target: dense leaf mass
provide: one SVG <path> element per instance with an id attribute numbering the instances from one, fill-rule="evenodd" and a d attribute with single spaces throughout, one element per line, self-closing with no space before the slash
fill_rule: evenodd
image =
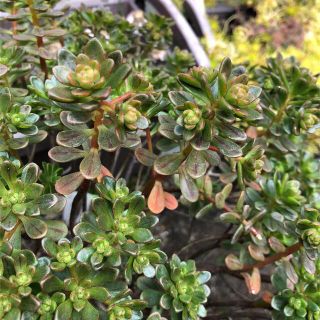
<path id="1" fill-rule="evenodd" d="M 51 8 L 52 0 L 1 1 L 0 9 L 8 13 L 4 18 L 11 29 L 1 30 L 0 69 L 0 319 L 9 320 L 79 320 L 107 319 L 112 320 L 196 320 L 210 316 L 205 304 L 215 307 L 215 297 L 210 297 L 210 290 L 215 284 L 209 271 L 198 271 L 194 260 L 179 258 L 177 253 L 168 258 L 161 237 L 168 232 L 156 215 L 170 211 L 191 216 L 191 222 L 214 214 L 214 224 L 223 223 L 228 230 L 209 245 L 222 251 L 217 261 L 207 261 L 211 271 L 223 272 L 243 279 L 251 296 L 260 294 L 257 305 L 273 311 L 273 319 L 320 320 L 319 260 L 320 236 L 320 181 L 319 168 L 320 90 L 317 77 L 292 58 L 284 59 L 281 55 L 268 59 L 265 65 L 246 68 L 226 58 L 215 68 L 198 67 L 188 52 L 172 46 L 172 21 L 154 14 L 144 16 L 140 11 L 126 19 L 108 12 L 83 9 L 66 15 Z M 262 279 L 271 276 L 272 285 L 266 289 Z M 187 245 L 192 251 L 203 239 Z M 45 150 L 45 162 L 39 155 Z M 223 312 L 221 319 L 230 318 Z"/>

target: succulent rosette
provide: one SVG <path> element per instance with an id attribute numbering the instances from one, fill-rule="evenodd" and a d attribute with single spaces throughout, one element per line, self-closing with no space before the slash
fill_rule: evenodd
<path id="1" fill-rule="evenodd" d="M 117 87 L 121 81 L 130 73 L 131 68 L 128 64 L 122 63 L 122 52 L 116 51 L 107 56 L 100 42 L 96 39 L 91 39 L 84 48 L 84 52 L 76 56 L 64 48 L 59 53 L 59 65 L 53 68 L 53 73 L 58 82 L 57 84 L 52 79 L 48 92 L 49 98 L 56 101 L 64 103 L 81 102 L 89 102 L 101 100 L 107 98 L 113 88 Z"/>
<path id="2" fill-rule="evenodd" d="M 0 182 L 0 226 L 7 231 L 10 231 L 22 224 L 24 229 L 28 236 L 34 239 L 42 238 L 46 234 L 52 223 L 51 221 L 44 222 L 41 218 L 44 214 L 49 214 L 53 215 L 59 213 L 63 208 L 65 204 L 65 198 L 55 194 L 44 194 L 44 188 L 41 184 L 37 183 L 38 178 L 40 174 L 40 169 L 35 163 L 31 163 L 20 169 L 11 162 L 6 160 L 0 166 L 0 171 L 1 175 Z M 20 226 L 16 232 L 21 232 Z"/>
<path id="3" fill-rule="evenodd" d="M 307 248 L 310 247 L 315 249 L 319 248 L 320 244 L 320 215 L 318 210 L 312 209 L 306 209 L 302 218 L 302 219 L 298 220 L 297 225 L 297 230 L 301 237 Z"/>
<path id="4" fill-rule="evenodd" d="M 47 254 L 52 257 L 50 265 L 51 269 L 55 271 L 62 271 L 66 268 L 72 267 L 76 264 L 77 260 L 76 258 L 79 251 L 82 249 L 83 245 L 81 239 L 78 237 L 74 237 L 71 242 L 65 238 L 60 239 L 57 244 L 53 240 L 45 237 L 42 241 L 42 245 Z"/>

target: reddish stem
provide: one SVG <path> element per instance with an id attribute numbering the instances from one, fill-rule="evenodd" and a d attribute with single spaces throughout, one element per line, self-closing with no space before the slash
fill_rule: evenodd
<path id="1" fill-rule="evenodd" d="M 252 270 L 253 268 L 257 268 L 260 269 L 266 266 L 267 265 L 271 264 L 298 251 L 302 246 L 302 243 L 299 242 L 287 248 L 284 252 L 280 252 L 268 257 L 263 261 L 261 261 L 251 265 L 246 265 L 238 272 L 244 272 Z"/>
<path id="2" fill-rule="evenodd" d="M 38 17 L 36 12 L 33 7 L 33 0 L 28 0 L 28 4 L 31 15 L 32 20 L 32 24 L 36 27 L 40 27 L 40 25 Z M 45 78 L 46 80 L 48 77 L 48 71 L 45 59 L 41 57 L 39 57 L 41 70 L 44 72 Z M 38 36 L 36 37 L 37 43 L 37 47 L 40 48 L 44 47 L 43 38 Z"/>
<path id="3" fill-rule="evenodd" d="M 108 101 L 101 101 L 101 105 L 106 105 L 108 106 L 117 104 L 125 101 L 126 100 L 127 100 L 132 97 L 133 93 L 132 92 L 128 92 L 124 94 L 123 95 L 113 99 L 114 100 Z"/>
<path id="4" fill-rule="evenodd" d="M 217 152 L 221 151 L 219 149 L 219 148 L 213 146 L 209 146 L 209 150 Z"/>

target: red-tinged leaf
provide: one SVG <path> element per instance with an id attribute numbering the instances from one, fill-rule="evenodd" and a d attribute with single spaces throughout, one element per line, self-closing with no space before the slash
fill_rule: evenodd
<path id="1" fill-rule="evenodd" d="M 249 138 L 256 139 L 258 135 L 257 129 L 255 127 L 251 126 L 247 129 L 246 134 Z"/>
<path id="2" fill-rule="evenodd" d="M 251 275 L 248 273 L 241 273 L 245 280 L 245 282 L 250 294 L 256 295 L 260 292 L 261 288 L 261 279 L 260 272 L 258 268 L 253 268 L 252 274 Z"/>
<path id="3" fill-rule="evenodd" d="M 101 172 L 97 179 L 98 182 L 101 183 L 103 178 L 104 177 L 106 176 L 114 178 L 113 177 L 113 176 L 111 172 L 110 173 L 109 169 L 102 165 L 101 168 Z"/>
<path id="4" fill-rule="evenodd" d="M 165 197 L 163 189 L 162 184 L 160 181 L 156 181 L 152 189 L 148 199 L 148 207 L 152 213 L 158 214 L 162 212 L 164 210 L 165 206 Z"/>
<path id="5" fill-rule="evenodd" d="M 84 180 L 84 178 L 81 172 L 75 172 L 62 177 L 56 182 L 55 187 L 56 191 L 61 194 L 65 195 L 69 195 L 70 194 L 78 188 Z"/>
<path id="6" fill-rule="evenodd" d="M 82 174 L 86 179 L 90 180 L 94 179 L 98 177 L 101 171 L 101 163 L 99 153 L 97 149 L 93 148 L 92 148 L 88 154 L 83 159 L 80 164 L 80 170 Z"/>
<path id="7" fill-rule="evenodd" d="M 261 188 L 258 183 L 254 182 L 250 182 L 249 184 L 249 188 L 250 187 L 255 190 L 257 191 L 261 191 Z"/>
<path id="8" fill-rule="evenodd" d="M 171 194 L 167 192 L 164 192 L 165 203 L 165 207 L 170 210 L 175 210 L 178 206 L 178 202 L 176 198 Z"/>
<path id="9" fill-rule="evenodd" d="M 272 298 L 273 298 L 273 294 L 269 291 L 263 291 L 262 294 L 262 300 L 267 303 L 270 304 L 271 304 Z"/>

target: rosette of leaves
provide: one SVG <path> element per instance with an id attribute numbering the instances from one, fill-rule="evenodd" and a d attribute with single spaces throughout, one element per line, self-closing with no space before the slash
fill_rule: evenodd
<path id="1" fill-rule="evenodd" d="M 18 78 L 25 76 L 30 70 L 30 65 L 24 63 L 24 57 L 25 53 L 22 48 L 16 47 L 6 47 L 4 42 L 0 40 L 0 82 L 3 82 L 3 86 L 12 86 Z M 20 88 L 19 90 L 13 89 L 13 94 L 22 93 L 23 90 Z"/>
<path id="2" fill-rule="evenodd" d="M 110 292 L 104 287 L 108 281 L 115 281 L 114 273 L 110 274 L 107 269 L 106 271 L 98 273 L 94 271 L 87 265 L 80 263 L 78 263 L 71 267 L 71 277 L 67 277 L 63 281 L 55 275 L 51 275 L 42 282 L 43 292 L 46 293 L 65 292 L 67 297 L 62 303 L 60 303 L 56 309 L 55 319 L 75 319 L 79 317 L 83 319 L 99 319 L 99 311 L 92 303 L 93 301 L 98 302 L 103 302 L 110 297 Z"/>
<path id="3" fill-rule="evenodd" d="M 17 1 L 13 2 L 2 1 L 2 11 L 9 13 L 2 18 L 11 23 L 12 27 L 10 31 L 6 30 L 4 32 L 11 35 L 12 39 L 21 47 L 22 47 L 26 53 L 23 60 L 27 62 L 29 61 L 35 65 L 35 57 L 39 57 L 39 65 L 46 78 L 48 77 L 48 66 L 46 60 L 51 60 L 55 58 L 54 46 L 59 46 L 59 41 L 67 31 L 56 27 L 57 23 L 56 19 L 64 15 L 64 12 L 54 11 L 50 5 L 54 5 L 52 1 L 45 1 L 31 0 L 29 1 Z M 50 47 L 51 43 L 54 45 Z"/>
<path id="4" fill-rule="evenodd" d="M 283 173 L 288 173 L 290 177 L 292 177 L 297 180 L 301 183 L 301 189 L 309 204 L 313 207 L 319 208 L 319 201 L 318 197 L 319 193 L 319 177 L 318 173 L 320 165 L 319 161 L 316 159 L 316 155 L 308 152 L 298 152 L 296 153 L 289 153 L 285 154 L 283 158 L 275 158 L 271 157 L 270 161 L 274 170 Z"/>
<path id="5" fill-rule="evenodd" d="M 27 250 L 14 250 L 11 254 L 2 256 L 2 265 L 4 267 L 1 271 L 0 281 L 1 285 L 0 304 L 0 315 L 2 319 L 18 319 L 22 313 L 25 314 L 28 312 L 35 312 L 39 306 L 39 304 L 34 294 L 34 290 L 50 271 L 49 266 L 49 261 L 44 257 L 37 259 L 31 251 Z"/>
<path id="6" fill-rule="evenodd" d="M 311 300 L 305 298 L 303 294 L 296 293 L 291 291 L 288 289 L 282 292 L 273 298 L 272 303 L 272 307 L 279 312 L 275 312 L 275 316 L 274 319 L 295 319 L 299 320 L 306 319 L 318 319 L 320 315 L 320 309 L 318 305 Z"/>
<path id="7" fill-rule="evenodd" d="M 8 286 L 13 286 L 17 290 L 17 294 L 21 297 L 26 297 L 30 295 L 32 291 L 31 284 L 34 283 L 38 283 L 50 272 L 48 259 L 44 257 L 37 260 L 35 256 L 31 251 L 27 250 L 14 250 L 10 256 L 6 255 L 1 259 L 6 262 L 6 266 L 3 273 L 3 276 L 1 277 L 2 283 Z"/>
<path id="8" fill-rule="evenodd" d="M 260 191 L 255 190 L 252 188 L 247 188 L 246 193 L 249 205 L 259 212 L 264 212 L 263 217 L 263 223 L 270 231 L 290 229 L 289 225 L 296 221 L 300 215 L 301 207 L 305 201 L 305 198 L 301 195 L 300 182 L 296 180 L 289 180 L 288 174 L 282 175 L 276 173 L 273 179 L 262 179 L 260 183 Z"/>
<path id="9" fill-rule="evenodd" d="M 130 282 L 134 271 L 144 272 L 150 276 L 154 276 L 154 272 L 153 266 L 165 259 L 166 255 L 159 250 L 159 242 L 150 242 L 154 239 L 149 229 L 157 223 L 158 219 L 153 216 L 148 216 L 142 211 L 146 205 L 143 197 L 140 192 L 136 192 L 130 193 L 123 179 L 115 181 L 111 178 L 105 177 L 102 183 L 97 184 L 96 187 L 100 197 L 93 201 L 93 211 L 85 215 L 80 223 L 74 229 L 75 234 L 79 236 L 83 241 L 89 244 L 78 253 L 78 260 L 85 262 L 90 262 L 93 267 L 99 269 L 105 264 L 110 266 L 117 267 L 123 263 L 122 260 L 127 264 L 126 271 L 126 280 Z"/>
<path id="10" fill-rule="evenodd" d="M 14 103 L 12 95 L 8 88 L 0 89 L 0 123 L 1 127 L 0 132 L 0 151 L 17 150 L 26 147 L 30 143 L 36 143 L 40 142 L 46 138 L 47 134 L 44 130 L 39 130 L 36 124 L 39 119 L 38 115 L 31 112 L 31 107 L 28 105 L 22 105 L 18 103 Z M 16 136 L 18 132 L 20 136 Z"/>
<path id="11" fill-rule="evenodd" d="M 84 45 L 93 37 L 98 38 L 101 42 L 102 45 L 107 52 L 111 52 L 117 50 L 121 50 L 122 52 L 126 52 L 130 50 L 134 50 L 133 43 L 138 44 L 135 40 L 138 37 L 136 32 L 137 28 L 123 17 L 104 10 L 92 10 L 88 8 L 83 8 L 80 10 L 75 10 L 68 15 L 68 19 L 62 22 L 62 26 L 69 31 L 65 37 L 66 46 L 73 52 L 79 52 Z"/>
<path id="12" fill-rule="evenodd" d="M 317 78 L 313 76 L 309 70 L 300 66 L 293 57 L 284 59 L 280 54 L 277 57 L 268 59 L 266 66 L 255 70 L 256 78 L 260 85 L 264 87 L 264 92 L 261 98 L 264 112 L 263 126 L 271 135 L 269 142 L 282 152 L 295 151 L 296 149 L 292 141 L 292 135 L 297 135 L 304 132 L 311 132 L 316 128 L 319 123 L 319 115 L 320 89 L 317 83 Z"/>
<path id="13" fill-rule="evenodd" d="M 287 246 L 295 245 L 296 241 L 296 226 L 298 219 L 301 219 L 305 198 L 301 195 L 300 184 L 297 180 L 289 180 L 288 175 L 275 174 L 274 179 L 261 179 L 259 189 L 248 188 L 241 193 L 235 207 L 231 210 L 222 214 L 220 217 L 222 221 L 236 225 L 231 241 L 233 245 L 239 241 L 239 239 L 246 240 L 246 249 L 242 248 L 240 259 L 231 253 L 225 259 L 228 268 L 232 270 L 241 270 L 246 264 L 250 264 L 254 261 L 264 262 L 265 256 L 273 252 L 279 254 L 285 251 Z"/>
<path id="14" fill-rule="evenodd" d="M 182 261 L 175 255 L 173 255 L 169 263 L 164 265 L 162 264 L 157 267 L 156 274 L 156 281 L 142 277 L 138 279 L 138 286 L 142 291 L 141 298 L 149 302 L 149 307 L 159 303 L 162 309 L 169 311 L 170 319 L 191 319 L 196 320 L 206 316 L 206 311 L 203 305 L 207 300 L 210 291 L 209 287 L 205 284 L 210 278 L 210 272 L 200 272 L 196 270 L 195 262 L 192 260 Z"/>
<path id="15" fill-rule="evenodd" d="M 127 282 L 131 283 L 132 279 L 132 274 L 135 273 L 140 275 L 141 274 L 149 278 L 153 278 L 156 274 L 156 270 L 155 266 L 166 261 L 167 258 L 165 253 L 160 250 L 160 241 L 156 240 L 139 246 L 138 251 L 134 256 L 130 256 L 126 264 L 125 274 Z"/>
<path id="16" fill-rule="evenodd" d="M 243 67 L 233 68 L 230 59 L 225 59 L 221 64 L 219 70 L 211 70 L 203 68 L 193 68 L 186 74 L 179 74 L 180 82 L 185 91 L 173 91 L 168 94 L 174 108 L 174 112 L 159 116 L 160 125 L 159 130 L 160 134 L 180 145 L 180 153 L 161 156 L 154 162 L 154 168 L 157 173 L 164 175 L 170 175 L 179 171 L 180 185 L 183 196 L 189 201 L 194 202 L 198 199 L 199 194 L 193 179 L 197 179 L 204 175 L 209 165 L 213 166 L 219 164 L 219 159 L 217 151 L 228 158 L 237 158 L 243 156 L 242 147 L 247 138 L 246 134 L 236 123 L 236 119 L 245 119 L 249 122 L 260 118 L 259 107 L 259 96 L 261 92 L 261 88 L 254 86 L 248 85 L 248 78 Z"/>
<path id="17" fill-rule="evenodd" d="M 146 17 L 146 21 L 139 30 L 141 34 L 141 41 L 143 41 L 143 47 L 142 45 L 144 55 L 155 49 L 166 49 L 171 44 L 172 38 L 173 33 L 171 28 L 173 24 L 172 20 L 166 17 L 157 14 L 149 13 Z"/>
<path id="18" fill-rule="evenodd" d="M 272 299 L 271 305 L 274 310 L 273 315 L 273 319 L 279 320 L 282 319 L 310 319 L 314 320 L 319 319 L 320 313 L 319 294 L 320 294 L 318 281 L 316 281 L 319 275 L 320 268 L 319 260 L 313 261 L 310 260 L 307 255 L 302 255 L 300 264 L 297 259 L 291 259 L 291 263 L 287 261 L 280 265 L 272 277 L 272 282 L 278 291 L 278 292 Z"/>
<path id="19" fill-rule="evenodd" d="M 251 182 L 256 181 L 260 175 L 264 167 L 265 163 L 265 157 L 264 155 L 265 151 L 263 147 L 255 142 L 252 138 L 242 147 L 242 156 L 234 159 L 230 158 L 230 168 L 233 173 L 227 172 L 228 176 L 228 181 L 238 180 L 238 184 L 241 189 L 244 189 L 247 184 Z"/>
<path id="20" fill-rule="evenodd" d="M 125 290 L 106 300 L 105 302 L 108 307 L 107 310 L 107 320 L 124 320 L 143 319 L 143 315 L 142 311 L 146 306 L 146 302 L 142 300 L 136 299 L 132 299 L 130 295 L 132 291 L 128 290 Z"/>
<path id="21" fill-rule="evenodd" d="M 89 42 L 84 51 L 87 54 L 80 54 L 77 58 L 65 50 L 60 51 L 59 60 L 61 65 L 54 67 L 53 71 L 59 81 L 65 82 L 65 86 L 59 85 L 49 88 L 49 95 L 52 99 L 62 101 L 65 94 L 72 94 L 73 98 L 62 103 L 57 103 L 63 108 L 71 111 L 61 111 L 60 117 L 62 124 L 68 128 L 57 135 L 58 146 L 50 150 L 49 154 L 51 158 L 58 162 L 69 162 L 73 160 L 83 158 L 80 164 L 80 171 L 61 178 L 57 183 L 56 188 L 61 194 L 68 194 L 75 190 L 82 183 L 84 179 L 93 180 L 101 174 L 102 167 L 99 154 L 100 150 L 113 151 L 121 147 L 133 148 L 140 144 L 140 135 L 136 132 L 140 129 L 146 129 L 149 125 L 146 113 L 148 109 L 155 101 L 150 84 L 140 75 L 133 75 L 125 85 L 124 82 L 132 68 L 122 61 L 122 55 L 119 51 L 110 54 L 108 59 L 99 41 L 94 39 Z M 105 100 L 109 94 L 116 95 L 113 100 Z M 118 97 L 117 92 L 125 92 Z"/>
<path id="22" fill-rule="evenodd" d="M 171 101 L 175 107 L 175 111 L 177 115 L 177 123 L 173 130 L 172 141 L 179 138 L 190 142 L 195 149 L 208 149 L 210 145 L 220 149 L 222 154 L 228 157 L 238 157 L 242 155 L 241 148 L 237 143 L 246 140 L 246 133 L 232 124 L 236 119 L 245 116 L 239 110 L 245 112 L 245 110 L 257 112 L 256 109 L 259 102 L 260 88 L 245 85 L 247 77 L 241 68 L 242 74 L 237 75 L 237 68 L 232 75 L 231 67 L 231 61 L 228 59 L 222 62 L 219 70 L 212 71 L 207 69 L 199 68 L 194 68 L 190 70 L 188 74 L 179 74 L 179 80 L 186 91 L 180 92 L 170 92 L 169 96 Z M 239 78 L 233 85 L 232 78 Z M 237 81 L 244 81 L 244 83 L 237 83 Z M 169 138 L 167 132 L 163 134 Z M 238 96 L 243 98 L 240 102 Z M 160 127 L 160 133 L 162 133 L 162 127 Z"/>
<path id="23" fill-rule="evenodd" d="M 0 182 L 0 210 L 1 214 L 0 223 L 1 227 L 9 233 L 14 231 L 17 235 L 21 233 L 21 224 L 29 237 L 33 239 L 38 239 L 44 237 L 49 231 L 50 237 L 55 238 L 67 233 L 64 223 L 54 220 L 43 221 L 43 215 L 53 215 L 59 213 L 63 208 L 65 204 L 65 198 L 55 194 L 44 194 L 44 187 L 37 182 L 40 172 L 39 167 L 33 163 L 28 164 L 21 169 L 9 161 L 5 160 L 0 166 L 0 171 L 1 175 Z"/>
<path id="24" fill-rule="evenodd" d="M 297 221 L 297 232 L 300 234 L 304 244 L 304 246 L 307 250 L 309 248 L 318 249 L 320 245 L 320 214 L 318 210 L 312 209 L 306 209 L 302 218 Z"/>
<path id="25" fill-rule="evenodd" d="M 83 52 L 77 56 L 63 48 L 59 53 L 58 60 L 59 65 L 53 68 L 53 73 L 55 77 L 60 83 L 52 86 L 48 91 L 49 97 L 53 100 L 65 103 L 82 102 L 88 102 L 92 103 L 99 101 L 108 97 L 111 89 L 115 89 L 119 87 L 123 81 L 128 75 L 131 70 L 130 64 L 122 63 L 122 55 L 120 50 L 110 54 L 108 58 L 100 42 L 96 39 L 91 39 L 84 48 Z M 80 104 L 77 109 L 73 108 L 70 110 L 85 111 Z"/>
<path id="26" fill-rule="evenodd" d="M 66 268 L 69 268 L 75 265 L 77 261 L 77 256 L 78 252 L 82 249 L 83 245 L 82 241 L 79 237 L 75 237 L 70 241 L 65 238 L 60 239 L 57 244 L 53 240 L 45 237 L 42 241 L 42 246 L 45 251 L 52 259 L 50 263 L 51 269 L 55 271 L 62 271 Z"/>
<path id="27" fill-rule="evenodd" d="M 51 295 L 52 296 L 42 293 L 37 294 L 37 299 L 39 302 L 39 306 L 37 310 L 37 312 L 39 315 L 39 320 L 47 320 L 52 319 L 57 308 L 66 298 L 65 294 L 60 292 L 56 292 Z M 31 315 L 35 317 L 35 314 Z"/>

